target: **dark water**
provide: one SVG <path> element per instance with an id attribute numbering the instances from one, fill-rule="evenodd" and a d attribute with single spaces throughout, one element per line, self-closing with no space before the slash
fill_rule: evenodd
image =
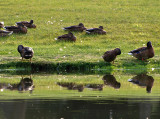
<path id="1" fill-rule="evenodd" d="M 153 102 L 149 99 L 141 99 L 141 101 L 137 101 L 134 99 L 120 98 L 116 98 L 118 99 L 104 100 L 76 100 L 58 99 L 60 100 L 48 99 L 43 100 L 41 99 L 37 99 L 31 100 L 33 99 L 21 100 L 4 100 L 6 101 L 1 100 L 0 105 L 0 119 L 92 119 L 144 119 L 159 119 L 160 115 L 160 106 L 159 101 L 153 101 Z"/>

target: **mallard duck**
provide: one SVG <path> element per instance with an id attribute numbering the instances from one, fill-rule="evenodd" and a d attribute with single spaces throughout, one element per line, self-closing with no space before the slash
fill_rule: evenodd
<path id="1" fill-rule="evenodd" d="M 0 28 L 3 28 L 4 26 L 4 22 L 0 22 Z"/>
<path id="2" fill-rule="evenodd" d="M 21 25 L 22 24 L 28 28 L 36 28 L 36 26 L 37 25 L 33 24 L 33 20 L 30 20 L 30 22 L 26 21 L 16 22 L 17 25 Z"/>
<path id="3" fill-rule="evenodd" d="M 67 41 L 74 41 L 75 42 L 76 41 L 76 37 L 70 32 L 67 34 L 65 34 L 61 36 L 57 36 L 59 37 L 56 39 Z"/>
<path id="4" fill-rule="evenodd" d="M 136 76 L 131 79 L 128 80 L 128 81 L 138 85 L 142 87 L 146 87 L 146 91 L 149 93 L 150 93 L 154 82 L 154 80 L 152 76 L 149 76 L 145 74 L 140 74 Z"/>
<path id="5" fill-rule="evenodd" d="M 14 31 L 8 31 L 0 30 L 0 36 L 2 36 L 2 37 L 11 35 L 13 32 Z"/>
<path id="6" fill-rule="evenodd" d="M 22 33 L 26 34 L 27 32 L 27 27 L 22 24 L 21 24 L 17 26 L 5 26 L 4 28 L 8 31 L 13 31 L 13 33 Z"/>
<path id="7" fill-rule="evenodd" d="M 108 62 L 112 62 L 113 60 L 113 63 L 116 58 L 118 54 L 119 56 L 121 54 L 121 50 L 118 48 L 116 48 L 116 49 L 108 51 L 106 51 L 102 57 L 103 57 L 104 61 Z"/>
<path id="8" fill-rule="evenodd" d="M 78 31 L 83 32 L 85 29 L 86 31 L 86 29 L 82 23 L 79 23 L 79 25 L 77 25 L 66 27 L 62 28 L 65 30 L 72 31 Z"/>
<path id="9" fill-rule="evenodd" d="M 106 31 L 103 30 L 103 26 L 99 26 L 99 28 L 95 28 L 87 29 L 86 32 L 88 34 L 106 34 Z"/>
<path id="10" fill-rule="evenodd" d="M 34 52 L 32 48 L 30 47 L 24 47 L 23 45 L 19 45 L 17 49 L 20 54 L 22 58 L 23 61 L 23 58 L 28 59 L 30 59 L 30 63 L 31 62 Z"/>
<path id="11" fill-rule="evenodd" d="M 138 59 L 143 61 L 144 60 L 154 57 L 154 50 L 150 41 L 148 42 L 147 43 L 147 47 L 143 47 L 130 51 L 128 54 L 132 55 Z"/>
<path id="12" fill-rule="evenodd" d="M 119 89 L 121 85 L 120 83 L 116 81 L 116 78 L 112 75 L 109 74 L 105 75 L 102 79 L 104 82 L 104 84 L 115 88 L 115 89 Z"/>

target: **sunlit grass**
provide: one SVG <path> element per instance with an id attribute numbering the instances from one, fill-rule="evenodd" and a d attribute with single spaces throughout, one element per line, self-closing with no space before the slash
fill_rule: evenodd
<path id="1" fill-rule="evenodd" d="M 0 38 L 1 49 L 0 47 L 0 59 L 1 63 L 16 62 L 20 61 L 20 56 L 17 50 L 17 46 L 21 44 L 32 47 L 35 53 L 33 59 L 33 63 L 40 62 L 52 62 L 56 63 L 63 62 L 75 62 L 75 64 L 82 61 L 87 62 L 98 62 L 104 62 L 101 56 L 103 55 L 105 51 L 113 49 L 118 47 L 122 50 L 122 54 L 115 59 L 115 64 L 111 65 L 124 68 L 134 66 L 135 64 L 138 68 L 144 65 L 150 67 L 159 67 L 159 48 L 160 44 L 159 41 L 160 35 L 159 33 L 160 29 L 159 24 L 160 14 L 159 1 L 155 0 L 151 1 L 125 0 L 127 1 L 115 0 L 102 1 L 96 0 L 91 1 L 87 0 L 78 0 L 74 1 L 62 0 L 61 1 L 57 0 L 51 1 L 53 0 L 37 0 L 33 1 L 29 0 L 26 1 L 22 0 L 15 1 L 6 0 L 2 0 L 1 4 L 0 13 L 0 21 L 4 21 L 5 25 L 14 25 L 15 22 L 33 19 L 35 24 L 37 25 L 37 29 L 28 29 L 28 34 L 14 34 L 9 37 Z M 66 26 L 75 25 L 81 22 L 84 23 L 85 27 L 89 28 L 96 27 L 102 25 L 107 32 L 107 34 L 102 36 L 98 35 L 86 35 L 85 32 L 81 33 L 73 32 L 77 39 L 76 43 L 60 42 L 55 40 L 58 36 L 67 33 L 61 29 Z M 148 60 L 148 62 L 143 63 L 128 55 L 127 53 L 132 50 L 146 45 L 147 41 L 151 41 L 155 50 L 155 57 Z"/>

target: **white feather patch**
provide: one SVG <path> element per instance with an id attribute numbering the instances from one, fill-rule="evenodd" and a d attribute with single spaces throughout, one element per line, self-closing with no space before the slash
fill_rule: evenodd
<path id="1" fill-rule="evenodd" d="M 128 53 L 130 55 L 134 55 L 132 53 Z"/>

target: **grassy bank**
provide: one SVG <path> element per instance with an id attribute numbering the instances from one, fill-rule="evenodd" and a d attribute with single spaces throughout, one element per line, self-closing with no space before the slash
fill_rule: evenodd
<path id="1" fill-rule="evenodd" d="M 34 29 L 28 29 L 28 34 L 14 34 L 9 37 L 0 38 L 0 45 L 1 43 L 0 54 L 1 68 L 10 67 L 29 67 L 28 63 L 24 62 L 20 62 L 20 56 L 17 51 L 17 46 L 21 44 L 32 47 L 35 52 L 32 65 L 37 66 L 38 70 L 42 65 L 44 69 L 50 68 L 51 69 L 57 67 L 60 63 L 64 70 L 68 66 L 80 68 L 89 65 L 93 68 L 105 68 L 109 67 L 116 68 L 131 68 L 129 67 L 138 68 L 159 67 L 159 59 L 160 33 L 159 35 L 160 27 L 160 21 L 159 23 L 160 16 L 159 11 L 160 13 L 159 1 L 155 0 L 150 1 L 142 0 L 141 1 L 135 0 L 128 0 L 124 1 L 118 0 L 102 0 L 104 1 L 95 0 L 89 1 L 91 0 L 70 0 L 72 1 L 64 0 L 59 1 L 57 0 L 51 1 L 53 0 L 34 0 L 36 1 L 26 0 L 28 1 L 22 0 L 17 1 L 15 0 L 1 0 L 4 1 L 0 3 L 0 21 L 4 21 L 5 25 L 14 25 L 15 22 L 33 19 L 38 28 Z M 85 27 L 89 28 L 96 27 L 102 25 L 107 32 L 107 34 L 102 36 L 98 35 L 86 35 L 85 32 L 80 33 L 74 32 L 74 34 L 77 38 L 77 41 L 75 43 L 65 42 L 59 42 L 54 39 L 58 36 L 68 32 L 62 30 L 63 27 L 73 25 L 80 23 L 80 22 L 84 23 Z M 150 59 L 146 62 L 139 61 L 132 57 L 127 54 L 128 52 L 132 50 L 146 45 L 147 41 L 151 41 L 153 45 L 155 52 L 155 58 Z M 114 64 L 105 63 L 101 57 L 105 51 L 113 49 L 119 47 L 123 53 L 119 56 L 118 56 Z"/>

